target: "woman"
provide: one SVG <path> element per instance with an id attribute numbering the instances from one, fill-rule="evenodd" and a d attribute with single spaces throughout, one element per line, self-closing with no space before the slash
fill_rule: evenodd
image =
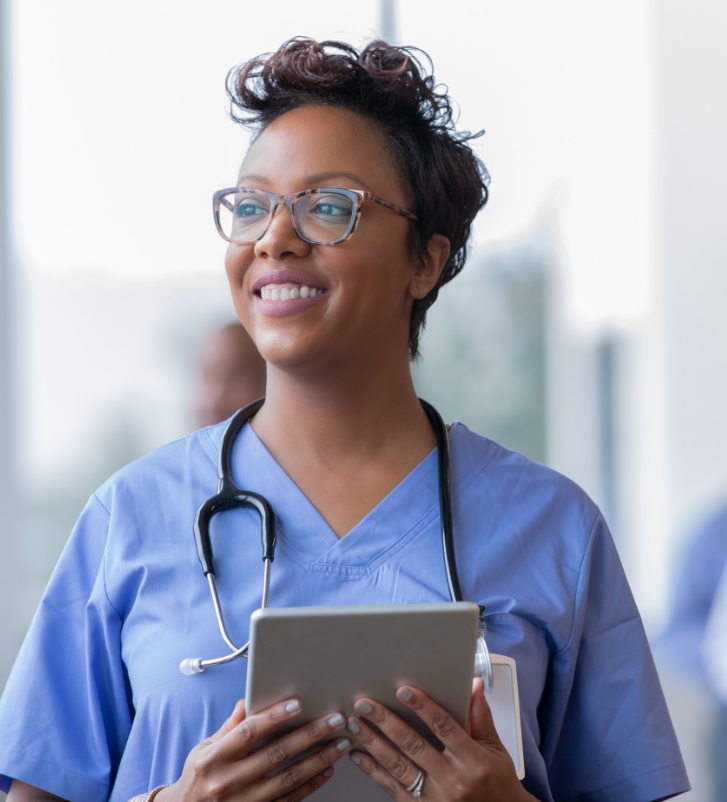
<path id="1" fill-rule="evenodd" d="M 352 748 L 346 730 L 367 747 L 349 757 L 395 799 L 407 799 L 421 768 L 423 800 L 624 800 L 645 802 L 675 795 L 689 788 L 639 618 L 604 522 L 591 501 L 568 480 L 454 424 L 449 430 L 456 543 L 464 598 L 486 605 L 490 647 L 518 660 L 526 772 L 522 785 L 495 733 L 479 680 L 473 686 L 470 733 L 465 732 L 415 688 L 400 688 L 400 698 L 437 732 L 447 749 L 439 754 L 373 700 L 359 700 L 357 719 L 333 714 L 256 752 L 254 745 L 302 712 L 296 699 L 247 718 L 241 696 L 246 674 L 241 661 L 190 679 L 176 668 L 185 656 L 218 652 L 218 636 L 190 530 L 195 511 L 215 490 L 215 458 L 223 427 L 211 427 L 154 452 L 118 473 L 89 501 L 55 573 L 12 675 L 0 711 L 0 769 L 13 802 L 55 798 L 122 802 L 152 789 L 157 801 L 303 799 L 328 780 L 335 762 Z M 270 592 L 276 606 L 442 601 L 449 598 L 440 552 L 435 437 L 414 391 L 410 371 L 427 309 L 464 264 L 471 223 L 487 198 L 486 171 L 453 125 L 449 100 L 424 74 L 412 51 L 375 41 L 360 52 L 346 45 L 298 39 L 230 74 L 229 90 L 237 119 L 257 130 L 233 191 L 216 195 L 220 231 L 230 242 L 225 263 L 237 314 L 268 364 L 266 403 L 237 439 L 231 465 L 238 484 L 267 496 L 277 513 L 279 545 Z M 260 593 L 259 529 L 256 515 L 242 508 L 222 515 L 214 535 L 218 583 L 235 640 L 243 641 Z M 273 768 L 340 730 L 341 736 L 291 769 L 267 778 Z M 370 724 L 403 749 L 403 758 Z"/>

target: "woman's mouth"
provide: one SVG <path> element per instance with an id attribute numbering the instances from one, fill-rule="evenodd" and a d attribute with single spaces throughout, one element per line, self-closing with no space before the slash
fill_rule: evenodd
<path id="1" fill-rule="evenodd" d="M 283 301 L 301 299 L 314 298 L 325 293 L 326 290 L 293 283 L 288 283 L 284 284 L 269 284 L 261 287 L 257 294 L 262 300 L 278 302 Z"/>
<path id="2" fill-rule="evenodd" d="M 319 286 L 315 287 L 308 284 L 288 280 L 283 283 L 273 282 L 258 283 L 254 290 L 256 306 L 261 313 L 267 316 L 277 317 L 297 314 L 306 310 L 320 302 L 327 294 L 327 290 Z"/>

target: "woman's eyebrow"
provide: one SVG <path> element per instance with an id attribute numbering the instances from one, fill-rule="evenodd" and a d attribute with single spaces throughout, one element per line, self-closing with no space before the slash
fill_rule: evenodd
<path id="1" fill-rule="evenodd" d="M 238 186 L 243 186 L 244 182 L 252 180 L 260 183 L 264 183 L 268 180 L 265 176 L 258 174 L 246 174 L 238 177 Z"/>
<path id="2" fill-rule="evenodd" d="M 312 184 L 318 184 L 336 178 L 347 178 L 356 182 L 369 190 L 369 188 L 365 181 L 359 176 L 355 174 L 341 171 L 331 171 L 329 172 L 323 172 L 308 176 L 306 180 Z"/>
<path id="3" fill-rule="evenodd" d="M 369 190 L 367 183 L 359 176 L 353 173 L 341 171 L 329 171 L 314 174 L 307 176 L 305 182 L 310 186 L 307 188 L 314 188 L 334 179 L 341 178 L 345 178 L 353 181 Z M 270 181 L 269 177 L 259 174 L 247 174 L 238 177 L 238 186 L 244 186 L 246 182 L 250 181 L 264 184 Z"/>

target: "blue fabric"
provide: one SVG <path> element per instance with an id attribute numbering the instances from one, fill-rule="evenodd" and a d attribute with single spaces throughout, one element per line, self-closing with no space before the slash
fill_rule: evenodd
<path id="1" fill-rule="evenodd" d="M 677 573 L 670 615 L 666 626 L 655 644 L 655 648 L 664 658 L 665 664 L 688 673 L 701 681 L 706 682 L 703 652 L 705 630 L 721 578 L 727 567 L 727 508 L 724 508 L 701 526 L 687 545 Z"/>
<path id="2" fill-rule="evenodd" d="M 179 777 L 188 751 L 220 726 L 244 692 L 246 667 L 243 660 L 190 678 L 177 669 L 182 658 L 224 654 L 205 579 L 199 567 L 191 527 L 196 508 L 216 490 L 216 453 L 223 427 L 213 427 L 169 445 L 126 467 L 100 488 L 83 512 L 49 585 L 0 703 L 0 788 L 7 790 L 11 776 L 76 802 L 118 802 Z M 642 626 L 609 533 L 596 506 L 569 480 L 456 425 L 451 430 L 453 505 L 460 577 L 465 597 L 486 605 L 490 649 L 517 659 L 526 768 L 525 786 L 542 802 L 573 800 L 646 802 L 681 793 L 689 787 Z M 243 430 L 233 455 L 233 473 L 238 484 L 267 496 L 276 510 L 279 544 L 272 575 L 271 605 L 282 606 L 425 602 L 449 599 L 440 546 L 436 452 L 432 453 L 354 529 L 340 540 L 269 454 L 249 426 Z M 234 641 L 246 641 L 250 614 L 259 605 L 262 569 L 259 524 L 255 514 L 242 508 L 216 516 L 213 533 L 219 588 Z"/>

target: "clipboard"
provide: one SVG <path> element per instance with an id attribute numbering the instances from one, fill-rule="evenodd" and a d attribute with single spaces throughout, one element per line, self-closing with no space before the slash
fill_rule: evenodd
<path id="1" fill-rule="evenodd" d="M 493 720 L 498 734 L 514 763 L 518 779 L 522 780 L 525 775 L 519 695 L 517 679 L 516 663 L 514 659 L 503 655 L 491 653 L 490 657 L 493 670 L 493 692 L 485 694 L 493 716 Z"/>

